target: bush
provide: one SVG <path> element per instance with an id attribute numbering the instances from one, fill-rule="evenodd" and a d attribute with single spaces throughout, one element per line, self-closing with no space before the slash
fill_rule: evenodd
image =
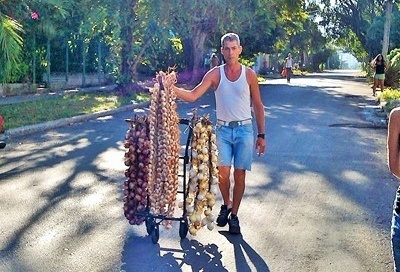
<path id="1" fill-rule="evenodd" d="M 400 99 L 400 91 L 396 89 L 390 88 L 386 88 L 384 92 L 380 95 L 380 99 L 385 100 L 387 102 L 391 101 L 389 100 Z"/>
<path id="2" fill-rule="evenodd" d="M 391 62 L 394 58 L 395 60 L 395 56 L 397 58 L 396 56 L 400 55 L 400 48 L 396 48 L 392 50 L 391 50 L 389 54 L 387 56 L 387 61 Z"/>
<path id="3" fill-rule="evenodd" d="M 400 99 L 394 99 L 387 103 L 384 107 L 385 112 L 389 113 L 395 108 L 399 107 L 400 105 Z"/>
<path id="4" fill-rule="evenodd" d="M 29 66 L 24 63 L 20 63 L 15 66 L 11 73 L 11 77 L 8 81 L 7 83 L 24 83 L 28 81 L 29 70 Z M 4 80 L 3 79 L 0 75 L 0 81 Z"/>
<path id="5" fill-rule="evenodd" d="M 400 106 L 400 91 L 396 89 L 391 88 L 387 88 L 380 96 L 379 98 L 382 100 L 386 101 L 385 110 L 386 112 L 390 112 L 393 108 Z"/>
<path id="6" fill-rule="evenodd" d="M 398 87 L 400 78 L 400 49 L 396 48 L 391 51 L 387 57 L 388 65 L 389 66 L 385 73 L 385 84 L 386 86 L 390 86 L 396 88 Z"/>
<path id="7" fill-rule="evenodd" d="M 388 68 L 385 73 L 385 86 L 387 86 L 397 88 L 399 84 L 400 76 L 400 67 L 397 65 L 389 65 Z"/>

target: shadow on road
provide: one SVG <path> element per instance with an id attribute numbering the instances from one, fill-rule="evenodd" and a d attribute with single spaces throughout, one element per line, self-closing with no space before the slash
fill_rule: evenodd
<path id="1" fill-rule="evenodd" d="M 9 217 L 3 217 L 3 223 L 11 222 L 15 224 L 11 233 L 1 245 L 0 263 L 4 262 L 3 255 L 7 254 L 14 255 L 15 263 L 14 271 L 33 271 L 34 265 L 41 263 L 50 271 L 63 271 L 55 268 L 59 264 L 49 261 L 53 256 L 53 252 L 46 254 L 49 248 L 58 247 L 66 249 L 57 253 L 59 259 L 66 258 L 72 258 L 82 245 L 81 242 L 97 235 L 98 227 L 111 234 L 123 216 L 112 217 L 107 216 L 119 194 L 120 179 L 117 171 L 110 170 L 101 156 L 112 150 L 117 150 L 120 146 L 119 142 L 123 136 L 114 134 L 111 130 L 102 127 L 94 128 L 100 124 L 105 124 L 105 120 L 96 122 L 90 122 L 60 129 L 57 133 L 50 131 L 24 137 L 18 137 L 10 141 L 10 148 L 0 162 L 0 185 L 14 193 L 13 188 L 18 188 L 19 193 L 7 198 L 1 199 L 0 204 L 9 203 L 5 212 Z M 40 257 L 33 261 L 19 258 L 16 253 L 27 240 L 26 246 L 32 251 L 43 253 Z M 56 233 L 50 242 L 39 250 L 40 238 L 52 233 Z M 103 213 L 93 213 L 99 206 L 103 207 Z M 24 194 L 24 201 L 19 200 Z M 108 254 L 104 251 L 98 255 Z M 86 177 L 81 179 L 82 172 Z M 105 188 L 116 188 L 109 191 Z M 108 220 L 114 221 L 110 225 Z M 91 200 L 91 196 L 97 196 Z"/>
<path id="2" fill-rule="evenodd" d="M 257 271 L 269 272 L 270 270 L 268 266 L 261 256 L 244 240 L 242 235 L 233 235 L 226 231 L 219 231 L 220 234 L 226 237 L 227 240 L 233 245 L 234 249 L 234 258 L 236 263 L 236 267 L 237 271 L 253 271 L 249 264 L 253 265 Z"/>
<path id="3" fill-rule="evenodd" d="M 332 192 L 336 192 L 349 201 L 358 205 L 367 211 L 370 223 L 379 229 L 387 229 L 390 219 L 392 200 L 386 197 L 392 189 L 391 177 L 387 171 L 384 161 L 381 166 L 377 166 L 380 154 L 385 152 L 385 146 L 376 145 L 376 136 L 369 132 L 373 130 L 380 134 L 386 134 L 385 128 L 375 126 L 362 118 L 362 107 L 373 102 L 366 100 L 364 95 L 353 95 L 352 85 L 338 87 L 332 85 L 326 86 L 298 86 L 294 78 L 292 85 L 275 83 L 262 86 L 261 92 L 263 101 L 266 106 L 268 141 L 269 145 L 265 160 L 259 165 L 255 161 L 255 168 L 262 169 L 268 167 L 269 171 L 264 174 L 269 177 L 269 181 L 259 188 L 260 192 L 277 191 L 286 195 L 295 193 L 280 189 L 288 173 L 299 176 L 311 173 L 321 175 L 330 184 Z M 333 213 L 341 213 L 334 207 L 328 207 L 323 198 L 320 204 Z M 347 82 L 352 78 L 333 73 L 330 77 L 340 79 L 345 77 Z M 310 75 L 309 77 L 321 78 L 323 75 Z M 342 211 L 346 218 L 351 216 Z"/>
<path id="4" fill-rule="evenodd" d="M 141 264 L 146 264 L 146 271 L 174 272 L 181 271 L 183 266 L 189 266 L 192 271 L 202 271 L 227 272 L 228 270 L 223 267 L 221 259 L 222 259 L 222 255 L 217 245 L 212 243 L 210 244 L 204 245 L 195 240 L 183 239 L 180 244 L 181 248 L 164 248 L 157 244 L 152 245 L 151 238 L 149 237 L 139 237 L 134 234 L 130 234 L 126 239 L 122 256 L 122 263 L 121 270 L 128 272 L 143 271 Z"/>
<path id="5" fill-rule="evenodd" d="M 386 133 L 375 130 L 373 134 L 357 114 L 363 101 L 361 97 L 348 97 L 346 91 L 338 92 L 335 86 L 316 87 L 288 86 L 268 84 L 262 89 L 262 99 L 266 106 L 268 150 L 264 160 L 256 160 L 254 166 L 261 178 L 246 190 L 246 198 L 260 199 L 260 203 L 265 204 L 271 192 L 290 198 L 303 196 L 302 204 L 314 207 L 313 214 L 306 213 L 300 204 L 281 208 L 286 211 L 291 210 L 298 218 L 308 216 L 316 221 L 309 220 L 307 227 L 314 226 L 320 231 L 307 243 L 315 245 L 319 252 L 324 249 L 323 245 L 329 238 L 323 227 L 338 222 L 330 222 L 331 218 L 339 218 L 352 226 L 361 225 L 372 226 L 381 232 L 389 229 L 392 198 L 387 196 L 394 195 L 395 187 L 385 165 L 379 165 L 386 146 L 380 146 L 375 133 Z M 69 247 L 69 252 L 63 251 L 59 258 L 66 256 L 70 258 L 82 241 L 99 241 L 95 246 L 100 247 L 108 243 L 104 236 L 94 236 L 94 230 L 99 228 L 106 233 L 116 233 L 115 227 L 122 224 L 122 194 L 119 190 L 123 179 L 122 171 L 113 169 L 113 162 L 123 157 L 122 142 L 127 125 L 121 120 L 96 121 L 30 137 L 28 142 L 10 143 L 10 150 L 18 149 L 18 153 L 8 154 L 0 163 L 0 184 L 12 184 L 22 196 L 36 194 L 42 202 L 16 222 L 12 234 L 3 241 L 1 254 L 14 254 L 43 223 L 46 229 L 56 228 L 60 225 L 69 230 L 68 235 L 62 235 L 51 244 L 64 248 Z M 150 237 L 130 233 L 125 239 L 121 258 L 122 264 L 121 269 L 128 272 L 143 271 L 143 265 L 151 271 L 182 271 L 182 266 L 189 266 L 194 271 L 228 271 L 223 265 L 221 248 L 215 243 L 204 245 L 193 239 L 183 239 L 177 248 L 167 248 L 152 244 Z M 241 236 L 233 236 L 221 231 L 234 248 L 235 267 L 240 271 L 251 271 L 254 266 L 259 271 L 270 271 L 260 252 L 256 252 Z M 12 197 L 17 204 L 7 203 L 8 209 L 3 218 L 3 223 L 33 203 L 18 202 L 21 196 L 17 195 Z M 340 195 L 343 200 L 363 209 L 361 215 L 337 205 L 331 195 Z M 300 181 L 307 182 L 307 177 L 322 177 L 309 183 L 308 187 L 302 184 L 288 187 L 288 175 L 294 176 Z M 214 115 L 213 96 L 211 92 L 207 100 L 198 101 L 204 111 Z M 16 270 L 29 270 L 29 263 L 15 255 Z M 270 234 L 270 238 L 276 240 L 275 251 L 287 244 L 282 236 Z M 109 251 L 99 249 L 99 259 L 107 258 Z M 33 251 L 39 251 L 39 245 L 31 242 L 26 245 Z M 116 197 L 121 203 L 120 215 L 112 208 L 116 205 Z M 292 231 L 305 228 L 293 221 Z M 90 196 L 101 197 L 101 201 L 89 202 Z M 185 104 L 185 112 L 197 105 Z M 328 77 L 340 79 L 344 76 L 333 74 Z M 343 241 L 349 247 L 353 245 L 350 241 Z M 313 191 L 316 186 L 325 191 Z M 323 219 L 314 215 L 327 215 Z M 308 77 L 322 77 L 319 75 L 309 75 Z M 79 203 L 90 203 L 84 207 Z M 344 109 L 338 113 L 337 108 Z"/>

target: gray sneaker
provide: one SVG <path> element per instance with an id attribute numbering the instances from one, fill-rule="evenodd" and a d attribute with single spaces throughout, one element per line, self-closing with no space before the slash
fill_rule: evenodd
<path id="1" fill-rule="evenodd" d="M 219 214 L 216 221 L 217 222 L 217 226 L 223 227 L 224 226 L 228 223 L 228 217 L 231 211 L 231 208 L 229 208 L 228 210 L 227 205 L 221 205 L 220 213 Z"/>
<path id="2" fill-rule="evenodd" d="M 234 234 L 239 234 L 241 233 L 239 224 L 239 220 L 237 216 L 232 217 L 231 215 L 231 217 L 228 221 L 229 227 L 229 233 Z"/>

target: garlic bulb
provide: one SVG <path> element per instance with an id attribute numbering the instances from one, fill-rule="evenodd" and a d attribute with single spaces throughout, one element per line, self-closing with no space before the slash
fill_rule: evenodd
<path id="1" fill-rule="evenodd" d="M 152 89 L 150 89 L 151 95 L 150 111 L 149 115 L 150 145 L 149 174 L 148 188 L 150 213 L 167 217 L 173 217 L 178 189 L 178 181 L 180 141 L 179 118 L 176 108 L 177 106 L 175 101 L 176 97 L 175 93 L 172 88 L 176 80 L 176 74 L 173 72 L 159 72 L 156 77 L 157 81 Z M 164 220 L 162 223 L 166 228 L 170 228 L 172 224 L 170 220 Z M 196 176 L 196 171 L 191 174 Z M 163 84 L 164 88 L 160 88 Z"/>
<path id="2" fill-rule="evenodd" d="M 211 231 L 214 227 L 215 216 L 212 213 L 212 209 L 215 204 L 216 196 L 218 189 L 218 181 L 217 156 L 216 137 L 212 130 L 212 123 L 209 119 L 209 115 L 198 119 L 195 115 L 192 121 L 193 125 L 193 135 L 191 141 L 191 155 L 189 175 L 189 183 L 187 189 L 187 195 L 194 197 L 189 200 L 191 201 L 186 200 L 187 215 L 189 216 L 189 233 L 192 235 L 196 235 L 198 230 L 205 226 Z"/>

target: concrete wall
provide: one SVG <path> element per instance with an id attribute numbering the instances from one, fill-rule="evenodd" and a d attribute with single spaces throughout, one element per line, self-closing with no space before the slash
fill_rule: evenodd
<path id="1" fill-rule="evenodd" d="M 100 75 L 96 73 L 94 74 L 86 74 L 85 77 L 85 82 L 83 82 L 83 79 L 82 74 L 69 74 L 68 77 L 68 81 L 66 81 L 66 77 L 65 74 L 51 74 L 50 79 L 50 85 L 51 89 L 68 88 L 75 87 L 82 87 L 83 85 L 88 86 L 94 86 L 106 84 L 108 81 L 105 75 L 103 74 L 99 76 Z M 47 82 L 47 74 L 43 74 L 43 81 Z"/>
<path id="2" fill-rule="evenodd" d="M 50 79 L 50 89 L 47 84 L 43 84 L 35 85 L 27 83 L 17 83 L 0 85 L 0 96 L 9 96 L 27 94 L 38 93 L 42 93 L 50 91 L 54 91 L 66 89 L 70 89 L 82 87 L 82 74 L 70 74 L 67 82 L 66 79 L 65 74 L 51 74 Z M 98 73 L 94 74 L 87 74 L 85 78 L 85 86 L 97 86 L 106 84 L 111 83 L 106 77 L 107 76 L 103 75 L 99 78 Z M 47 75 L 46 74 L 42 75 L 45 82 L 47 79 Z"/>

